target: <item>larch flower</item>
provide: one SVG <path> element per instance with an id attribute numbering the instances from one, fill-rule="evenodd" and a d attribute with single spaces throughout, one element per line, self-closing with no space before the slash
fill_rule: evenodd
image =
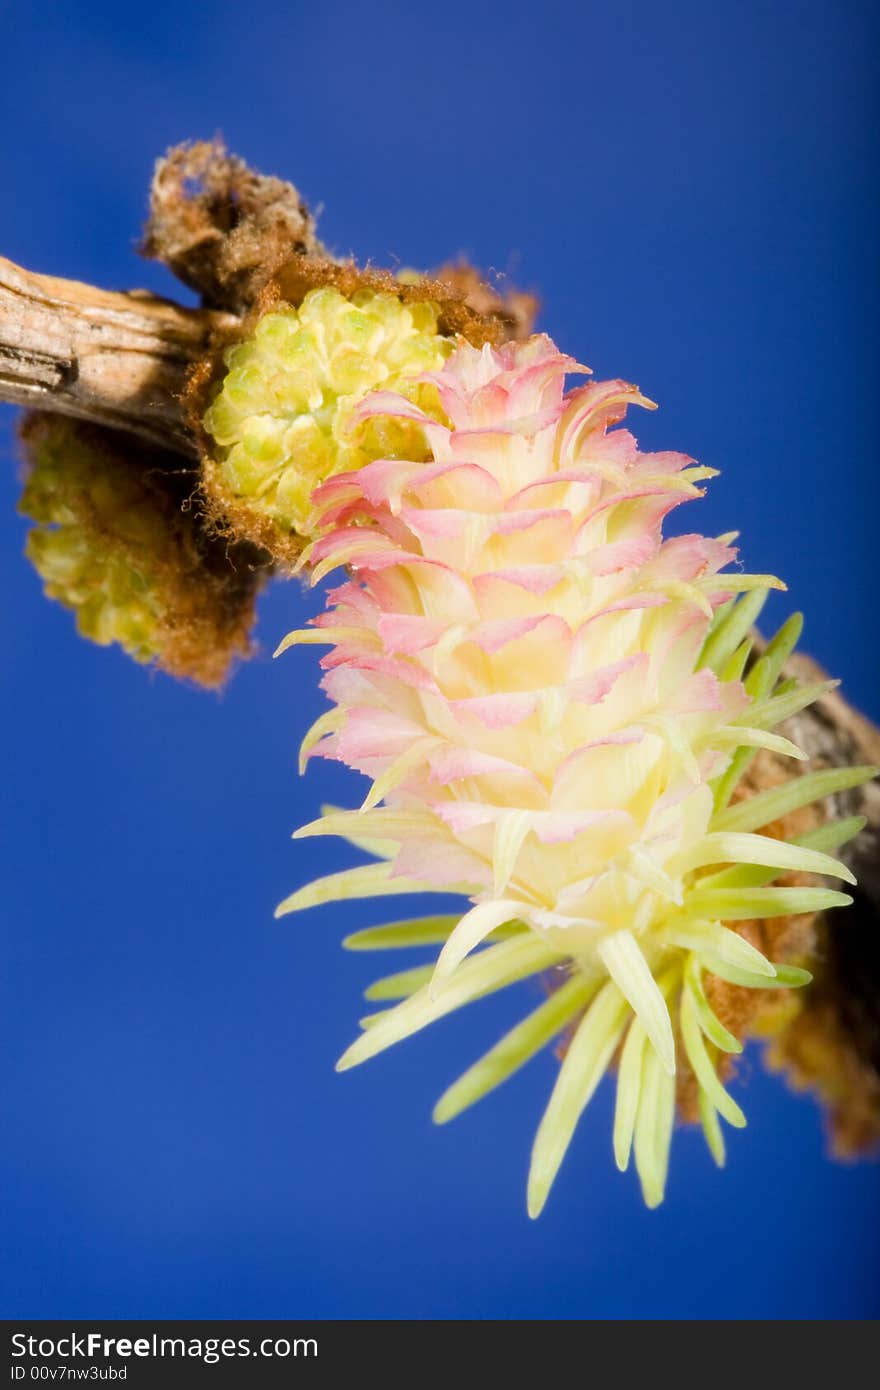
<path id="1" fill-rule="evenodd" d="M 497 349 L 459 342 L 441 368 L 407 378 L 406 391 L 372 387 L 366 372 L 335 414 L 328 393 L 295 392 L 285 417 L 282 386 L 268 415 L 308 438 L 333 439 L 331 455 L 306 453 L 305 477 L 323 476 L 306 505 L 294 480 L 287 490 L 315 537 L 302 558 L 314 584 L 342 566 L 348 574 L 328 595 L 327 612 L 280 644 L 327 643 L 322 686 L 333 704 L 306 735 L 302 755 L 339 759 L 371 779 L 360 810 L 330 810 L 296 835 L 338 835 L 371 852 L 376 861 L 316 880 L 281 903 L 278 916 L 332 900 L 427 891 L 464 895 L 463 911 L 374 927 L 347 940 L 354 949 L 440 946 L 436 959 L 376 982 L 367 997 L 392 1004 L 369 1017 L 338 1068 L 359 1064 L 462 1005 L 529 976 L 549 975 L 550 995 L 446 1091 L 434 1111 L 446 1122 L 507 1078 L 555 1037 L 567 1040 L 559 1075 L 535 1140 L 528 1189 L 529 1212 L 540 1213 L 581 1114 L 607 1070 L 617 1064 L 614 1158 L 623 1170 L 633 1153 L 645 1199 L 653 1207 L 663 1196 L 675 1112 L 676 1070 L 692 1072 L 706 1141 L 719 1164 L 725 1157 L 719 1118 L 740 1127 L 745 1117 L 718 1074 L 742 1043 L 719 1019 L 710 1002 L 713 979 L 747 990 L 786 990 L 810 980 L 806 969 L 771 959 L 747 940 L 739 924 L 846 905 L 849 896 L 811 881 L 779 886 L 785 874 L 853 878 L 832 853 L 860 828 L 856 819 L 821 825 L 789 842 L 768 831 L 795 810 L 872 774 L 864 768 L 812 772 L 737 801 L 733 796 L 756 749 L 798 762 L 805 756 L 773 728 L 829 687 L 779 680 L 801 626 L 793 617 L 752 663 L 749 631 L 775 578 L 732 571 L 734 537 L 663 536 L 664 518 L 714 472 L 677 453 L 642 453 L 620 422 L 630 405 L 652 406 L 636 388 L 618 380 L 565 389 L 565 374 L 587 372 L 542 335 Z M 281 475 L 297 471 L 297 453 L 285 442 Z"/>
<path id="2" fill-rule="evenodd" d="M 26 539 L 26 554 L 43 580 L 45 594 L 73 612 L 80 635 L 101 646 L 117 644 L 138 663 L 154 664 L 170 674 L 211 688 L 222 684 L 234 659 L 248 654 L 255 597 L 261 578 L 244 547 L 219 544 L 202 529 L 196 510 L 186 504 L 193 482 L 156 450 L 103 429 L 72 420 L 33 413 L 25 418 L 21 434 L 29 468 L 18 510 L 36 523 Z"/>

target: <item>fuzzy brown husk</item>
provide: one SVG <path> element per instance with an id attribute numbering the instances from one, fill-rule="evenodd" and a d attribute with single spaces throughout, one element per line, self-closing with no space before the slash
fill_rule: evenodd
<path id="1" fill-rule="evenodd" d="M 815 952 L 811 964 L 815 977 L 802 998 L 794 998 L 792 1009 L 768 1047 L 767 1060 L 772 1069 L 783 1071 L 796 1089 L 813 1091 L 826 1107 L 832 1152 L 842 1158 L 880 1151 L 880 941 L 877 934 L 876 912 L 866 895 L 856 892 L 853 905 L 847 909 L 845 922 L 831 914 L 819 919 Z"/>
<path id="2" fill-rule="evenodd" d="M 467 306 L 483 318 L 498 320 L 503 328 L 505 340 L 524 341 L 532 333 L 540 305 L 536 295 L 518 289 L 511 285 L 491 284 L 482 273 L 463 259 L 442 265 L 435 273 L 433 278 L 463 295 Z"/>
<path id="3" fill-rule="evenodd" d="M 150 213 L 141 248 L 143 256 L 163 261 L 180 280 L 201 294 L 203 306 L 246 314 L 278 267 L 294 254 L 310 254 L 319 250 L 312 216 L 293 184 L 257 173 L 216 138 L 212 141 L 185 142 L 171 149 L 156 165 L 150 193 Z"/>
<path id="4" fill-rule="evenodd" d="M 832 797 L 822 808 L 825 817 L 862 815 L 868 824 L 839 854 L 859 880 L 852 905 L 823 914 L 814 923 L 815 943 L 808 964 L 815 978 L 806 989 L 791 992 L 789 1008 L 757 1019 L 756 1030 L 772 1036 L 766 1059 L 771 1067 L 783 1070 L 797 1090 L 810 1089 L 826 1107 L 830 1146 L 837 1156 L 854 1156 L 880 1149 L 880 840 L 880 783 L 876 780 Z M 880 765 L 880 730 L 833 691 L 783 725 L 783 732 L 807 752 L 816 766 Z M 799 653 L 790 659 L 785 674 L 806 681 L 822 680 L 826 674 L 811 658 Z"/>

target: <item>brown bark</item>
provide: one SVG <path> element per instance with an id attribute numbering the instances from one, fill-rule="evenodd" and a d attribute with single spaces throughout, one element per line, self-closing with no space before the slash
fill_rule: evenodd
<path id="1" fill-rule="evenodd" d="M 198 450 L 184 422 L 180 401 L 188 371 L 209 350 L 213 333 L 236 322 L 232 315 L 201 309 L 187 309 L 143 291 L 109 292 L 81 283 L 29 272 L 0 257 L 0 400 L 43 411 L 58 412 L 130 433 L 175 453 L 193 457 Z"/>

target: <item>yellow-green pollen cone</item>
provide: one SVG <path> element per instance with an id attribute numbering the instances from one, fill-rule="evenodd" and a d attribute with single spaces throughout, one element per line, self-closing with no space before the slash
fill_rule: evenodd
<path id="1" fill-rule="evenodd" d="M 298 308 L 283 304 L 259 319 L 252 336 L 225 352 L 226 375 L 203 421 L 217 448 L 217 475 L 220 488 L 233 503 L 242 503 L 284 531 L 309 537 L 313 488 L 330 476 L 355 469 L 378 457 L 411 457 L 424 447 L 419 430 L 406 421 L 379 418 L 356 427 L 350 410 L 372 389 L 395 390 L 420 407 L 429 407 L 436 398 L 436 389 L 418 379 L 441 366 L 454 344 L 438 332 L 436 306 L 428 301 L 403 304 L 391 294 L 363 288 L 349 299 L 330 287 L 311 290 Z"/>
<path id="2" fill-rule="evenodd" d="M 774 728 L 829 688 L 791 684 L 782 674 L 801 625 L 791 618 L 756 660 L 749 633 L 776 578 L 733 571 L 732 537 L 663 536 L 664 518 L 714 472 L 677 453 L 644 454 L 620 423 L 629 405 L 651 406 L 635 388 L 617 380 L 565 390 L 565 374 L 585 371 L 541 335 L 497 350 L 436 339 L 430 309 L 421 321 L 388 297 L 319 292 L 294 309 L 266 316 L 251 343 L 238 348 L 206 423 L 226 453 L 227 479 L 309 538 L 301 563 L 315 584 L 340 566 L 345 573 L 324 614 L 280 644 L 325 643 L 323 687 L 332 703 L 305 737 L 301 757 L 326 756 L 363 772 L 372 784 L 359 811 L 328 810 L 296 835 L 338 835 L 376 858 L 301 887 L 278 907 L 278 916 L 330 902 L 423 892 L 462 894 L 462 910 L 366 929 L 345 942 L 356 950 L 440 947 L 434 959 L 375 981 L 366 997 L 388 1006 L 367 1017 L 339 1069 L 358 1064 L 467 1003 L 526 978 L 551 973 L 553 992 L 441 1096 L 434 1118 L 445 1122 L 504 1081 L 555 1038 L 568 1037 L 567 1051 L 535 1141 L 528 1187 L 529 1214 L 540 1213 L 584 1109 L 607 1071 L 618 1071 L 613 1153 L 621 1170 L 633 1159 L 649 1207 L 663 1199 L 676 1107 L 676 1072 L 693 1077 L 708 1147 L 719 1165 L 725 1160 L 720 1118 L 739 1128 L 746 1119 L 722 1081 L 726 1056 L 743 1048 L 711 1007 L 712 980 L 757 991 L 798 988 L 811 978 L 803 967 L 771 958 L 748 939 L 750 925 L 848 904 L 849 898 L 815 878 L 853 879 L 834 852 L 860 829 L 857 820 L 831 822 L 788 842 L 774 828 L 793 811 L 874 775 L 866 768 L 815 771 L 743 798 L 742 777 L 757 749 L 801 762 L 804 754 Z"/>
<path id="3" fill-rule="evenodd" d="M 21 434 L 29 465 L 19 511 L 37 523 L 27 536 L 25 552 L 44 582 L 44 593 L 74 613 L 78 634 L 100 646 L 119 645 L 136 663 L 155 664 L 172 675 L 210 688 L 222 685 L 234 660 L 249 653 L 254 599 L 261 578 L 246 555 L 206 534 L 195 510 L 187 504 L 193 482 L 175 461 L 163 460 L 147 446 L 74 420 L 35 414 L 27 417 Z"/>
<path id="4" fill-rule="evenodd" d="M 164 511 L 150 504 L 150 492 L 134 474 L 122 468 L 110 469 L 69 431 L 44 431 L 18 509 L 39 524 L 27 535 L 26 554 L 43 580 L 46 595 L 74 611 L 78 633 L 99 645 L 119 644 L 134 660 L 145 664 L 156 658 L 161 647 L 162 599 L 150 573 L 154 557 L 168 549 L 167 519 Z M 138 553 L 145 561 L 137 564 Z"/>

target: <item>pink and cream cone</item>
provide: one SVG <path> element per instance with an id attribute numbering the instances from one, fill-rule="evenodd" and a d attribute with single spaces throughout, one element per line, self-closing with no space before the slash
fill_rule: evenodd
<path id="1" fill-rule="evenodd" d="M 711 1150 L 723 1162 L 719 1114 L 736 1126 L 745 1118 L 718 1078 L 718 1053 L 742 1049 L 711 1011 L 701 983 L 704 971 L 755 989 L 791 987 L 808 980 L 807 972 L 769 961 L 729 925 L 739 920 L 818 910 L 850 899 L 825 887 L 768 887 L 787 870 L 852 878 L 829 854 L 858 828 L 846 821 L 790 845 L 759 831 L 786 810 L 866 777 L 865 769 L 812 774 L 730 807 L 729 797 L 755 748 L 802 760 L 803 754 L 771 728 L 826 688 L 777 686 L 778 673 L 798 633 L 790 620 L 744 680 L 749 628 L 775 578 L 723 571 L 737 558 L 728 538 L 663 537 L 663 520 L 713 472 L 676 453 L 640 453 L 630 432 L 616 427 L 630 405 L 650 406 L 636 388 L 615 380 L 564 391 L 566 373 L 585 372 L 543 336 L 498 350 L 460 345 L 431 381 L 441 407 L 429 412 L 400 395 L 375 389 L 353 409 L 347 427 L 355 432 L 379 416 L 422 430 L 429 459 L 381 458 L 325 482 L 312 495 L 317 538 L 304 556 L 314 581 L 343 566 L 349 577 L 329 594 L 327 612 L 281 644 L 327 643 L 322 684 L 332 703 L 304 741 L 304 755 L 334 758 L 365 774 L 373 783 L 360 810 L 328 813 L 297 835 L 337 834 L 375 852 L 377 861 L 309 884 L 280 905 L 279 915 L 329 900 L 425 891 L 462 893 L 470 905 L 460 914 L 399 923 L 357 934 L 353 947 L 440 944 L 437 961 L 377 983 L 370 996 L 403 1001 L 373 1016 L 339 1064 L 350 1068 L 479 995 L 553 967 L 561 987 L 446 1093 L 434 1114 L 444 1121 L 492 1088 L 565 1028 L 573 1034 L 534 1146 L 528 1208 L 539 1213 L 585 1105 L 614 1057 L 619 1054 L 615 1155 L 626 1168 L 632 1146 L 648 1204 L 662 1199 L 674 1113 L 676 1060 L 684 1055 L 698 1082 L 701 1115 Z"/>

